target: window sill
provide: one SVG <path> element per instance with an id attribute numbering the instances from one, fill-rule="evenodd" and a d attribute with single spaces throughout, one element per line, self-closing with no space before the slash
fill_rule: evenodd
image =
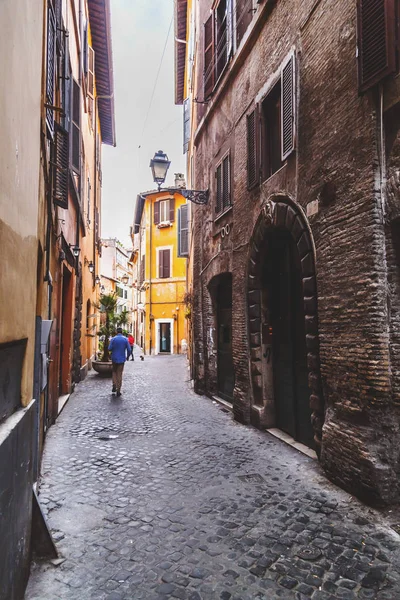
<path id="1" fill-rule="evenodd" d="M 167 228 L 172 227 L 172 222 L 170 221 L 162 221 L 164 222 L 160 222 L 157 226 L 158 229 Z"/>
<path id="2" fill-rule="evenodd" d="M 233 209 L 233 205 L 230 205 L 230 206 L 220 213 L 215 217 L 214 222 L 215 224 L 219 222 L 223 217 L 230 213 Z"/>

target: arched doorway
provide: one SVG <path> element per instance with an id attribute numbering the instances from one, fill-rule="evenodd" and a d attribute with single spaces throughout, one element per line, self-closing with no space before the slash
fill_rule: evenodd
<path id="1" fill-rule="evenodd" d="M 250 247 L 248 279 L 248 307 L 253 397 L 252 420 L 256 425 L 263 427 L 277 427 L 309 447 L 320 449 L 323 419 L 323 406 L 320 382 L 318 339 L 316 283 L 312 238 L 305 218 L 299 208 L 287 199 L 278 197 L 266 204 L 256 225 Z"/>

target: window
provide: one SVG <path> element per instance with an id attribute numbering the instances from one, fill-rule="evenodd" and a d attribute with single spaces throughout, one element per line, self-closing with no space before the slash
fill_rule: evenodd
<path id="1" fill-rule="evenodd" d="M 170 265 L 171 267 L 170 254 L 171 254 L 170 249 L 159 249 L 158 254 L 158 274 L 159 278 L 170 278 Z"/>
<path id="2" fill-rule="evenodd" d="M 178 213 L 178 257 L 187 257 L 189 254 L 189 232 L 188 211 L 189 207 L 188 204 L 184 204 L 179 208 Z"/>
<path id="3" fill-rule="evenodd" d="M 88 176 L 87 181 L 87 225 L 90 225 L 91 221 L 91 188 L 90 179 Z"/>
<path id="4" fill-rule="evenodd" d="M 68 207 L 69 171 L 69 136 L 66 130 L 56 123 L 54 123 L 55 131 L 54 156 L 53 161 L 53 197 L 55 204 L 65 209 L 69 208 Z"/>
<path id="5" fill-rule="evenodd" d="M 139 279 L 140 277 L 139 284 L 142 285 L 145 280 L 145 255 L 141 257 L 140 268 Z"/>
<path id="6" fill-rule="evenodd" d="M 159 225 L 166 222 L 174 222 L 175 206 L 175 198 L 169 198 L 171 199 L 162 200 L 154 203 L 154 224 Z"/>
<path id="7" fill-rule="evenodd" d="M 87 80 L 88 102 L 88 110 L 90 118 L 90 123 L 93 130 L 95 126 L 94 119 L 94 59 L 95 61 L 94 51 L 91 46 L 88 46 L 88 65 Z"/>
<path id="8" fill-rule="evenodd" d="M 228 153 L 224 158 L 217 166 L 215 175 L 216 179 L 216 213 L 220 214 L 226 210 L 231 204 L 231 175 L 230 156 Z"/>
<path id="9" fill-rule="evenodd" d="M 72 91 L 72 112 L 71 135 L 72 138 L 71 143 L 71 164 L 73 169 L 78 173 L 80 172 L 80 87 L 76 80 L 73 78 Z"/>
<path id="10" fill-rule="evenodd" d="M 55 105 L 55 87 L 56 65 L 56 19 L 54 9 L 50 1 L 48 2 L 47 17 L 47 30 L 46 83 L 46 103 L 52 107 Z M 46 123 L 49 131 L 53 136 L 54 130 L 54 112 L 52 108 L 46 108 Z"/>
<path id="11" fill-rule="evenodd" d="M 207 20 L 204 25 L 204 98 L 210 97 L 215 84 L 222 74 L 229 60 L 232 50 L 233 23 L 232 14 L 232 0 L 220 0 L 212 14 Z"/>
<path id="12" fill-rule="evenodd" d="M 262 139 L 262 156 L 263 162 L 262 169 L 263 179 L 267 179 L 282 166 L 281 149 L 281 81 L 274 87 L 270 93 L 262 103 L 262 120 L 263 124 Z"/>
<path id="13" fill-rule="evenodd" d="M 258 149 L 259 143 L 258 139 L 259 125 L 259 117 L 257 107 L 247 116 L 247 183 L 248 189 L 250 189 L 257 185 L 259 181 L 259 172 Z"/>
<path id="14" fill-rule="evenodd" d="M 127 290 L 124 290 L 124 299 L 127 299 L 128 295 L 128 294 Z"/>
<path id="15" fill-rule="evenodd" d="M 238 47 L 246 31 L 252 20 L 253 16 L 253 0 L 236 0 L 236 46 Z"/>
<path id="16" fill-rule="evenodd" d="M 261 173 L 264 180 L 268 178 L 278 170 L 286 159 L 293 151 L 295 147 L 295 83 L 294 54 L 282 66 L 280 79 L 260 105 L 261 127 Z M 255 127 L 255 133 L 252 132 L 252 115 L 248 116 L 247 128 L 248 160 L 248 187 L 258 184 L 258 169 L 257 106 L 254 113 Z"/>
<path id="17" fill-rule="evenodd" d="M 117 296 L 121 298 L 123 298 L 124 294 L 124 293 L 123 289 L 119 286 L 117 286 Z"/>
<path id="18" fill-rule="evenodd" d="M 396 4 L 394 0 L 358 0 L 358 46 L 359 68 L 359 83 L 361 91 L 365 91 L 378 83 L 385 77 L 396 70 Z"/>

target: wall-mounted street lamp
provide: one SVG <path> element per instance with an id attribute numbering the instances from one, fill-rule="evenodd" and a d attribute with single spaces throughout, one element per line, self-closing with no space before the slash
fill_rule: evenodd
<path id="1" fill-rule="evenodd" d="M 101 285 L 100 289 L 101 293 L 104 293 L 105 291 L 105 286 L 103 285 Z"/>
<path id="2" fill-rule="evenodd" d="M 88 265 L 89 272 L 92 273 L 94 272 L 95 266 L 93 262 L 91 260 Z"/>
<path id="3" fill-rule="evenodd" d="M 125 274 L 121 277 L 121 281 L 124 285 L 128 285 L 129 281 L 129 276 Z"/>
<path id="4" fill-rule="evenodd" d="M 95 279 L 95 283 L 96 285 L 100 285 L 101 281 L 100 277 L 98 276 L 100 275 L 96 275 Z"/>
<path id="5" fill-rule="evenodd" d="M 158 184 L 158 190 L 161 191 L 161 186 L 165 181 L 170 164 L 168 157 L 164 152 L 160 150 L 154 156 L 150 163 L 154 182 Z M 209 191 L 194 190 L 182 189 L 178 192 L 188 200 L 193 203 L 203 205 L 207 204 L 209 196 Z M 169 188 L 164 191 L 171 193 L 173 193 L 177 190 Z"/>
<path id="6" fill-rule="evenodd" d="M 80 247 L 74 244 L 69 244 L 69 248 L 70 247 L 74 257 L 77 258 L 79 257 L 80 251 Z"/>

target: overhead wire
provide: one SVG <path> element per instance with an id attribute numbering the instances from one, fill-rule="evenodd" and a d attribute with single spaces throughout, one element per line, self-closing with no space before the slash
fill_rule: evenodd
<path id="1" fill-rule="evenodd" d="M 150 100 L 148 108 L 144 122 L 140 140 L 139 148 L 141 147 L 141 143 L 143 138 L 152 105 L 155 93 L 157 87 L 158 81 L 162 66 L 167 46 L 172 26 L 174 17 L 172 16 L 168 30 L 163 50 L 158 69 Z"/>

